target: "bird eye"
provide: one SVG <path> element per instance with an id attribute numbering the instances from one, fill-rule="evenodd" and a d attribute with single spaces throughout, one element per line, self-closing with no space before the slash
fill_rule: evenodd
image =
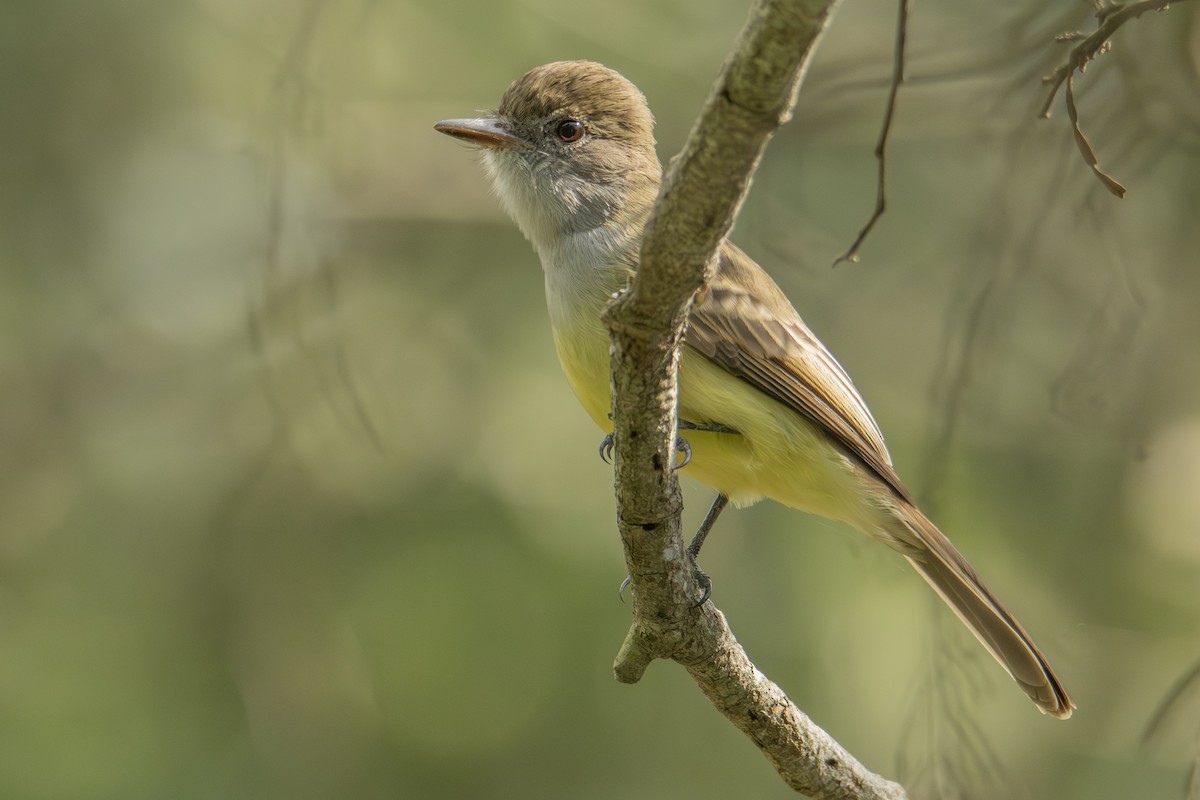
<path id="1" fill-rule="evenodd" d="M 561 141 L 569 143 L 577 141 L 583 137 L 584 131 L 584 125 L 578 120 L 569 119 L 563 121 L 556 127 L 555 132 Z"/>

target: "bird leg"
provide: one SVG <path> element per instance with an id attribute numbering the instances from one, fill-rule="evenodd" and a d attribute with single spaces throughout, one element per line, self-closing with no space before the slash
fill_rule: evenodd
<path id="1" fill-rule="evenodd" d="M 695 606 L 701 606 L 709 599 L 712 589 L 712 582 L 709 576 L 697 565 L 697 558 L 704 542 L 720 514 L 729 502 L 729 496 L 719 492 L 713 503 L 685 552 L 693 571 L 694 576 L 703 593 Z"/>
<path id="2" fill-rule="evenodd" d="M 703 425 L 682 420 L 678 422 L 678 430 L 690 430 L 719 433 L 738 434 L 737 430 L 718 424 Z M 692 458 L 692 450 L 688 441 L 682 436 L 677 433 L 675 445 L 677 450 L 683 454 L 683 462 L 676 465 L 675 470 L 681 469 L 689 464 Z M 615 438 L 613 433 L 609 433 L 604 438 L 599 447 L 599 453 L 602 460 L 606 463 L 612 463 L 612 456 L 615 446 Z"/>
<path id="3" fill-rule="evenodd" d="M 704 542 L 720 514 L 728 503 L 729 499 L 726 494 L 718 494 L 697 532 L 686 549 L 685 553 L 692 568 L 694 577 L 703 592 L 695 607 L 703 605 L 710 597 L 712 589 L 712 581 L 706 573 L 699 568 L 696 560 Z M 681 419 L 678 423 L 678 430 L 689 430 L 740 435 L 737 430 L 718 424 L 697 424 Z M 604 463 L 610 463 L 615 444 L 614 433 L 609 433 L 604 437 L 599 448 L 599 453 Z M 676 435 L 676 449 L 683 453 L 683 461 L 674 468 L 681 469 L 691 462 L 692 456 L 691 446 L 682 436 Z M 632 580 L 628 575 L 620 585 L 618 592 L 622 600 L 624 591 Z"/>
<path id="4" fill-rule="evenodd" d="M 719 492 L 698 530 L 685 550 L 685 554 L 692 569 L 694 578 L 701 589 L 701 596 L 694 607 L 702 606 L 711 596 L 712 588 L 711 578 L 698 566 L 697 559 L 702 546 L 720 514 L 729 502 L 729 496 Z M 630 585 L 631 577 L 627 576 L 619 586 L 619 597 L 623 600 L 624 590 Z"/>

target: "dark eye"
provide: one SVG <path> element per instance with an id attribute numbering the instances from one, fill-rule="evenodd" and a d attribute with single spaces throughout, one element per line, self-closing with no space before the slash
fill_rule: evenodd
<path id="1" fill-rule="evenodd" d="M 584 131 L 584 125 L 578 120 L 569 119 L 561 122 L 556 127 L 555 132 L 561 141 L 569 143 L 577 141 L 583 137 Z"/>

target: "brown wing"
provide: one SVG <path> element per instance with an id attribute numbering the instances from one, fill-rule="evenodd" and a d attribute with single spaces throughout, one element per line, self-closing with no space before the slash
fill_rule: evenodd
<path id="1" fill-rule="evenodd" d="M 690 348 L 777 400 L 816 422 L 850 455 L 871 470 L 902 499 L 896 505 L 896 528 L 891 545 L 903 553 L 1044 713 L 1063 718 L 1070 717 L 1073 706 L 1060 681 L 1021 625 L 990 591 L 959 552 L 917 508 L 894 471 L 880 431 L 845 371 L 807 328 L 780 289 L 752 260 L 734 246 L 724 245 L 720 254 L 717 274 L 692 309 L 685 341 Z"/>
<path id="2" fill-rule="evenodd" d="M 786 297 L 765 272 L 738 248 L 726 242 L 719 253 L 718 271 L 691 311 L 685 343 L 710 360 L 779 401 L 817 422 L 849 453 L 861 460 L 902 498 L 912 500 L 893 468 L 880 431 L 846 372 L 805 325 Z"/>

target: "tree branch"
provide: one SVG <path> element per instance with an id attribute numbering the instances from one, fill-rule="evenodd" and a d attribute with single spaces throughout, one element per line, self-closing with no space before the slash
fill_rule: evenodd
<path id="1" fill-rule="evenodd" d="M 1128 21 L 1139 18 L 1148 11 L 1166 11 L 1172 3 L 1184 2 L 1186 0 L 1139 0 L 1131 3 L 1117 3 L 1101 7 L 1096 14 L 1098 25 L 1096 30 L 1088 35 L 1077 32 L 1059 35 L 1056 40 L 1080 42 L 1070 50 L 1067 60 L 1050 74 L 1043 77 L 1042 82 L 1051 87 L 1040 111 L 1040 117 L 1049 118 L 1053 103 L 1061 86 L 1066 85 L 1066 104 L 1076 145 L 1085 160 L 1108 190 L 1117 197 L 1124 197 L 1126 188 L 1114 178 L 1100 169 L 1097 156 L 1080 125 L 1073 90 L 1073 77 L 1076 72 L 1082 74 L 1090 62 L 1110 49 L 1112 36 Z"/>
<path id="2" fill-rule="evenodd" d="M 837 0 L 757 0 L 743 29 L 680 156 L 672 162 L 643 241 L 640 266 L 631 287 L 613 303 L 604 316 L 612 334 L 616 492 L 619 523 L 633 594 L 633 624 L 613 667 L 619 681 L 637 682 L 653 659 L 672 659 L 684 666 L 716 707 L 753 740 L 792 788 L 816 798 L 904 798 L 904 789 L 871 773 L 805 715 L 751 663 L 713 603 L 694 606 L 700 591 L 684 555 L 681 521 L 682 500 L 674 471 L 678 352 L 692 296 L 703 285 L 718 247 L 731 227 L 769 137 L 790 117 L 803 73 Z"/>

